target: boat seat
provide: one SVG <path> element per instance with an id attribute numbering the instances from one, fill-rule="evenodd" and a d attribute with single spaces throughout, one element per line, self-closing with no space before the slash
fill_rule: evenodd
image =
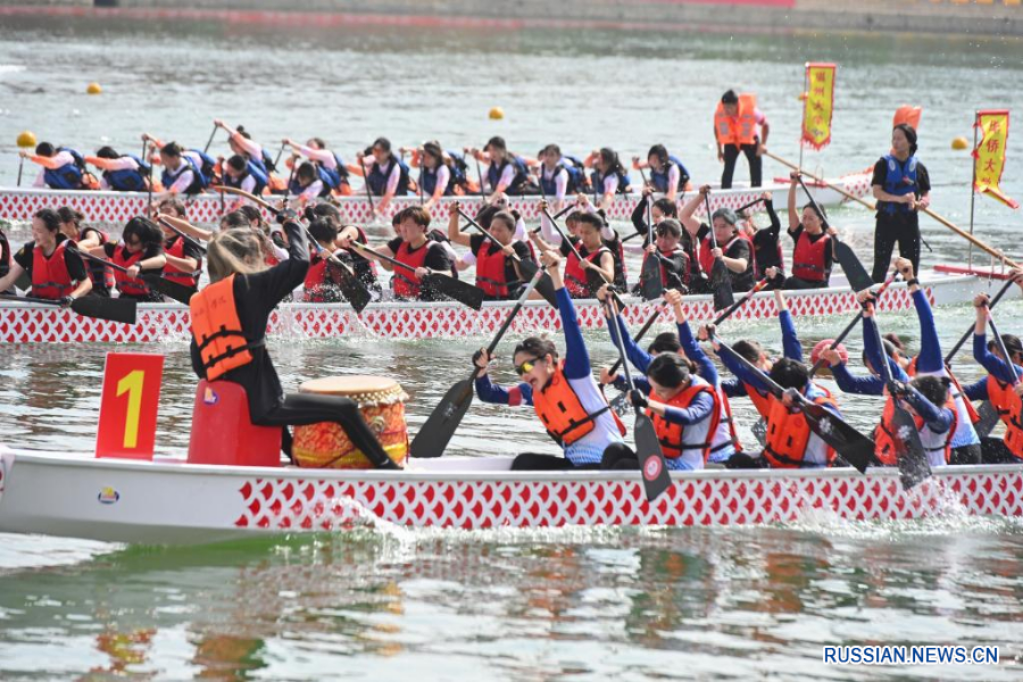
<path id="1" fill-rule="evenodd" d="M 198 385 L 194 402 L 192 426 L 187 461 L 192 464 L 243 466 L 279 467 L 281 458 L 282 427 L 253 426 L 250 416 L 246 390 L 239 384 L 227 381 L 202 381 Z"/>

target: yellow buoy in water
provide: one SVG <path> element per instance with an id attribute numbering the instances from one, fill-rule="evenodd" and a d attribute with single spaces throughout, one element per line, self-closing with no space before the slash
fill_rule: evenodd
<path id="1" fill-rule="evenodd" d="M 492 120 L 502 120 L 504 117 L 504 113 L 502 107 L 492 107 L 489 112 L 489 118 Z"/>
<path id="2" fill-rule="evenodd" d="M 31 148 L 37 146 L 37 140 L 35 134 L 27 130 L 20 133 L 17 138 L 17 146 L 20 148 Z"/>
<path id="3" fill-rule="evenodd" d="M 969 140 L 965 137 L 961 136 L 953 139 L 951 144 L 952 150 L 965 150 L 969 148 Z"/>
<path id="4" fill-rule="evenodd" d="M 86 91 L 88 95 L 96 95 L 101 94 L 102 90 L 101 86 L 96 82 L 92 82 L 88 84 Z"/>

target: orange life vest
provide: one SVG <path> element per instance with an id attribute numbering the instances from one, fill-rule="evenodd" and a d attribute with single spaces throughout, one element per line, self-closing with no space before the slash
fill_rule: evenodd
<path id="1" fill-rule="evenodd" d="M 595 429 L 595 420 L 604 413 L 610 411 L 622 435 L 626 433 L 625 426 L 607 404 L 594 414 L 588 414 L 563 371 L 564 360 L 558 362 L 557 369 L 546 386 L 538 392 L 534 391 L 532 397 L 534 409 L 551 438 L 563 447 L 570 445 Z"/>
<path id="2" fill-rule="evenodd" d="M 770 400 L 770 396 L 764 395 L 748 384 L 742 384 L 755 408 L 761 416 L 766 420 L 769 414 L 771 404 Z"/>
<path id="3" fill-rule="evenodd" d="M 68 241 L 63 240 L 57 246 L 51 255 L 47 257 L 40 245 L 36 245 L 33 250 L 32 279 L 32 296 L 47 299 L 58 300 L 71 294 L 75 288 L 65 262 L 65 249 Z"/>
<path id="4" fill-rule="evenodd" d="M 770 395 L 767 419 L 767 436 L 763 453 L 772 468 L 799 468 L 805 465 L 808 446 L 812 433 L 802 411 L 791 412 L 780 399 Z M 821 393 L 811 401 L 816 404 L 834 408 L 838 406 L 828 392 L 816 386 Z M 827 465 L 833 461 L 835 454 L 833 448 L 821 443 L 825 449 Z M 811 466 L 820 466 L 819 462 L 812 462 Z"/>
<path id="5" fill-rule="evenodd" d="M 934 453 L 943 452 L 943 459 L 945 463 L 950 461 L 952 440 L 955 433 L 958 420 L 958 415 L 954 399 L 950 394 L 944 406 L 952 411 L 953 417 L 953 422 L 949 430 L 944 433 L 936 434 L 926 427 L 923 418 L 913 415 L 915 425 L 920 434 L 921 442 L 929 461 Z M 897 458 L 893 435 L 892 423 L 895 408 L 893 399 L 889 396 L 886 400 L 880 424 L 874 432 L 875 454 L 884 466 L 897 466 Z"/>
<path id="6" fill-rule="evenodd" d="M 739 439 L 731 409 L 729 400 L 723 389 L 718 389 L 716 393 L 720 408 L 718 427 L 712 435 L 712 453 L 717 452 L 731 445 L 735 453 L 743 452 L 743 448 Z"/>
<path id="7" fill-rule="evenodd" d="M 748 93 L 739 94 L 739 99 L 737 116 L 733 117 L 727 114 L 722 103 L 718 103 L 714 119 L 715 134 L 718 142 L 723 145 L 732 144 L 737 146 L 753 144 L 756 136 L 756 96 Z"/>
<path id="8" fill-rule="evenodd" d="M 189 305 L 192 333 L 196 341 L 206 373 L 206 378 L 211 381 L 232 370 L 250 363 L 253 359 L 250 349 L 263 346 L 265 342 L 262 338 L 250 343 L 244 335 L 236 307 L 233 286 L 235 274 L 210 285 L 191 297 Z"/>
<path id="9" fill-rule="evenodd" d="M 198 286 L 198 276 L 201 266 L 193 271 L 188 271 L 182 270 L 168 263 L 162 276 L 166 279 L 194 289 Z M 165 253 L 176 258 L 185 258 L 184 248 L 186 240 L 176 235 L 165 242 Z"/>
<path id="10" fill-rule="evenodd" d="M 665 403 L 667 406 L 685 409 L 689 407 L 698 394 L 705 393 L 711 395 L 714 403 L 711 413 L 706 419 L 696 424 L 686 425 L 670 422 L 664 417 L 648 410 L 648 414 L 653 422 L 664 457 L 672 459 L 682 457 L 685 451 L 699 450 L 705 462 L 711 450 L 713 437 L 718 427 L 721 411 L 717 394 L 709 384 L 695 376 L 689 387 L 681 391 Z M 651 389 L 650 398 L 659 401 L 661 400 Z"/>
<path id="11" fill-rule="evenodd" d="M 1007 428 L 1003 441 L 1005 445 L 1014 456 L 1023 459 L 1023 401 L 1016 395 L 1012 384 L 1002 383 L 990 375 L 987 380 L 987 390 L 989 399 L 997 411 L 1000 418 Z"/>

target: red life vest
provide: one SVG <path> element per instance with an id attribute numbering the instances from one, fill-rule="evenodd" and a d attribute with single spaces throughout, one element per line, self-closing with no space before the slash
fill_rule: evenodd
<path id="1" fill-rule="evenodd" d="M 958 422 L 958 415 L 954 400 L 950 393 L 944 407 L 951 410 L 953 417 L 953 423 L 946 433 L 936 434 L 926 427 L 923 418 L 913 414 L 914 422 L 919 433 L 922 444 L 929 460 L 933 460 L 935 453 L 942 453 L 943 463 L 949 463 L 951 454 L 951 444 Z M 895 466 L 897 462 L 896 448 L 894 442 L 892 424 L 895 408 L 893 399 L 890 395 L 886 400 L 879 426 L 874 432 L 875 454 L 880 461 L 886 466 Z"/>
<path id="2" fill-rule="evenodd" d="M 89 276 L 95 289 L 104 289 L 108 291 L 114 288 L 115 284 L 115 280 L 112 269 L 104 265 L 94 261 L 90 261 L 85 264 Z M 77 239 L 75 240 L 76 244 L 81 242 L 84 238 L 86 231 L 91 230 L 95 231 L 99 236 L 101 245 L 108 243 L 109 239 L 108 234 L 93 227 L 80 229 Z"/>
<path id="3" fill-rule="evenodd" d="M 712 397 L 714 404 L 710 415 L 702 421 L 695 424 L 686 425 L 670 422 L 662 416 L 648 410 L 648 414 L 653 422 L 664 457 L 672 459 L 682 457 L 685 452 L 699 451 L 704 462 L 710 454 L 713 437 L 718 428 L 721 412 L 717 394 L 711 386 L 695 376 L 689 387 L 681 391 L 664 404 L 673 407 L 684 409 L 689 407 L 698 394 L 707 393 Z M 651 390 L 649 397 L 659 402 L 662 400 Z"/>
<path id="4" fill-rule="evenodd" d="M 143 280 L 136 278 L 130 278 L 123 272 L 114 269 L 114 277 L 118 291 L 124 295 L 135 297 L 148 297 L 151 293 L 149 288 Z M 143 253 L 141 249 L 133 254 L 129 254 L 125 245 L 119 245 L 115 250 L 111 262 L 124 268 L 129 268 L 143 259 Z"/>
<path id="5" fill-rule="evenodd" d="M 680 246 L 669 252 L 659 252 L 662 256 L 668 259 L 672 259 L 681 256 L 683 260 L 683 267 L 679 277 L 684 285 L 688 287 L 692 281 L 691 277 L 692 269 L 688 254 Z M 669 287 L 669 271 L 663 262 L 659 262 L 660 281 L 663 288 Z M 643 265 L 640 272 L 645 271 L 645 262 L 652 255 L 645 252 L 643 259 Z"/>
<path id="6" fill-rule="evenodd" d="M 398 298 L 407 299 L 418 299 L 421 294 L 421 283 L 419 277 L 414 272 L 401 268 L 395 268 L 394 275 L 394 293 Z M 410 250 L 409 243 L 403 240 L 395 255 L 395 259 L 414 268 L 423 267 L 428 251 L 436 242 L 428 240 L 424 245 L 414 251 Z"/>
<path id="7" fill-rule="evenodd" d="M 700 251 L 699 262 L 703 271 L 709 275 L 713 270 L 715 259 L 712 253 L 713 246 L 709 236 L 700 240 Z M 750 260 L 748 267 L 756 271 L 755 250 L 751 239 L 745 235 L 736 233 L 725 245 L 719 245 L 723 254 L 727 254 L 728 249 L 739 239 L 743 239 L 749 244 Z"/>
<path id="8" fill-rule="evenodd" d="M 322 302 L 325 300 L 324 287 L 326 286 L 327 264 L 327 260 L 318 256 L 313 256 L 304 281 L 304 297 L 306 302 Z"/>
<path id="9" fill-rule="evenodd" d="M 812 433 L 802 411 L 791 412 L 780 399 L 770 395 L 767 419 L 767 436 L 763 453 L 772 468 L 801 468 L 807 460 L 807 451 Z M 834 408 L 836 404 L 826 391 L 819 389 L 823 392 L 813 399 L 813 403 Z M 824 450 L 824 460 L 829 464 L 834 460 L 835 451 L 821 441 L 820 445 Z M 819 457 L 811 460 L 813 466 L 820 466 Z"/>
<path id="10" fill-rule="evenodd" d="M 792 268 L 792 275 L 806 281 L 823 283 L 827 281 L 826 260 L 826 254 L 831 245 L 830 237 L 826 235 L 812 242 L 805 229 L 799 235 L 794 248 Z"/>
<path id="11" fill-rule="evenodd" d="M 1006 425 L 1006 430 L 1003 440 L 1004 444 L 1015 457 L 1023 459 L 1023 401 L 1016 395 L 1012 384 L 1003 383 L 991 376 L 987 377 L 987 393 L 1001 420 Z"/>
<path id="12" fill-rule="evenodd" d="M 570 445 L 595 429 L 595 420 L 605 412 L 610 412 L 622 436 L 627 432 L 624 425 L 608 404 L 594 414 L 587 413 L 580 400 L 563 371 L 564 361 L 560 360 L 555 372 L 546 386 L 539 391 L 534 391 L 532 397 L 534 409 L 551 438 L 563 447 Z"/>
<path id="13" fill-rule="evenodd" d="M 476 285 L 490 298 L 505 299 L 509 297 L 509 286 L 513 287 L 522 283 L 518 280 L 507 281 L 506 261 L 508 258 L 502 249 L 488 239 L 480 247 L 477 253 L 476 272 Z"/>
<path id="14" fill-rule="evenodd" d="M 588 282 L 586 271 L 581 267 L 580 262 L 571 252 L 566 260 L 564 279 L 565 284 L 573 298 L 592 298 L 594 294 Z M 589 253 L 581 243 L 577 243 L 576 248 L 584 259 L 599 266 L 599 261 L 603 253 L 611 253 L 609 249 L 603 246 L 593 253 Z"/>
<path id="15" fill-rule="evenodd" d="M 163 273 L 164 278 L 194 289 L 198 287 L 198 273 L 201 267 L 193 271 L 188 271 L 182 270 L 168 263 Z M 184 251 L 185 240 L 179 236 L 174 236 L 165 242 L 164 248 L 166 254 L 178 258 L 186 258 Z"/>
<path id="16" fill-rule="evenodd" d="M 64 256 L 67 240 L 62 240 L 49 257 L 45 256 L 41 246 L 36 245 L 33 250 L 32 279 L 32 296 L 45 299 L 58 300 L 69 295 L 74 291 L 75 287 L 67 268 Z"/>

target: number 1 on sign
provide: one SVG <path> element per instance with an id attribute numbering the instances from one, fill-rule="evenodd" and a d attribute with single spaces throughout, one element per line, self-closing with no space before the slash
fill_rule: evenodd
<path id="1" fill-rule="evenodd" d="M 126 375 L 118 381 L 116 392 L 117 398 L 128 392 L 128 405 L 125 422 L 123 447 L 129 449 L 136 448 L 138 443 L 139 426 L 145 373 L 140 370 L 135 370 Z"/>

